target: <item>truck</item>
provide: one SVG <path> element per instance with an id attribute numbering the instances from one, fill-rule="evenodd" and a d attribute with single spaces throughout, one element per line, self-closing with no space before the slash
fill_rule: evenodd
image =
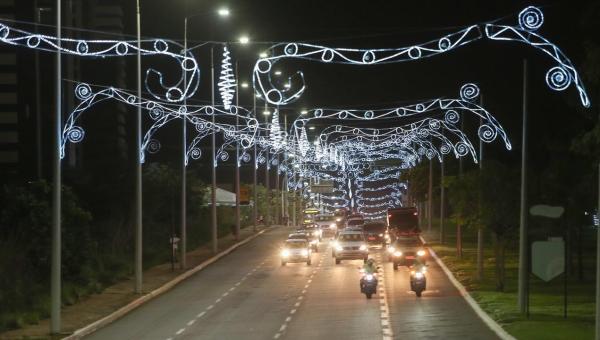
<path id="1" fill-rule="evenodd" d="M 387 226 L 391 237 L 395 238 L 402 235 L 409 236 L 414 235 L 418 235 L 422 232 L 419 227 L 418 216 L 418 212 L 416 207 L 400 207 L 398 208 L 389 208 L 387 212 Z"/>

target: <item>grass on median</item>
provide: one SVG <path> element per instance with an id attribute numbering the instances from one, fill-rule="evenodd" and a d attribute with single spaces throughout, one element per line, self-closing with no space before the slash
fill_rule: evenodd
<path id="1" fill-rule="evenodd" d="M 476 277 L 476 236 L 474 231 L 463 231 L 463 258 L 457 259 L 455 247 L 455 228 L 451 225 L 446 227 L 446 242 L 442 246 L 438 241 L 438 234 L 426 234 L 426 239 L 438 255 L 484 310 L 510 333 L 518 339 L 594 339 L 595 283 L 595 272 L 587 272 L 581 283 L 574 274 L 568 277 L 568 319 L 563 319 L 564 307 L 564 276 L 562 275 L 546 283 L 531 274 L 530 280 L 530 317 L 527 318 L 519 313 L 517 303 L 518 251 L 516 245 L 510 243 L 505 253 L 506 279 L 504 292 L 496 292 L 495 277 L 495 260 L 490 235 L 486 235 L 486 243 L 484 249 L 484 280 L 478 281 Z M 585 267 L 591 270 L 595 268 L 593 263 L 587 263 Z"/>

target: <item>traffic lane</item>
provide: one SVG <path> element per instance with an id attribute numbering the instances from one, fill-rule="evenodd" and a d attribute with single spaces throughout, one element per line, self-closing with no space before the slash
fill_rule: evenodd
<path id="1" fill-rule="evenodd" d="M 388 302 L 392 327 L 395 339 L 431 339 L 435 338 L 454 339 L 498 339 L 496 335 L 476 314 L 453 285 L 443 271 L 433 259 L 427 262 L 428 266 L 426 275 L 427 281 L 427 289 L 422 294 L 421 298 L 416 297 L 415 293 L 410 290 L 410 274 L 408 268 L 403 266 L 394 271 L 391 262 L 384 263 L 384 268 L 386 275 L 386 291 L 388 295 Z"/>
<path id="2" fill-rule="evenodd" d="M 298 307 L 298 303 L 302 301 L 306 284 L 315 271 L 319 270 L 318 264 L 323 256 L 323 253 L 312 253 L 312 265 L 309 266 L 305 263 L 288 263 L 282 267 L 278 251 L 272 255 L 262 268 L 258 270 L 249 281 L 229 298 L 218 306 L 203 319 L 193 325 L 182 334 L 182 339 L 272 339 L 285 321 L 290 310 Z"/>
<path id="3" fill-rule="evenodd" d="M 360 279 L 359 269 L 363 264 L 363 260 L 344 260 L 337 266 L 331 254 L 331 249 L 329 245 L 324 253 L 322 268 L 314 277 L 308 288 L 303 303 L 293 314 L 288 314 L 291 318 L 288 326 L 282 334 L 282 338 L 291 339 L 370 339 L 382 337 L 382 332 L 380 314 L 380 302 L 378 293 L 371 299 L 366 299 L 365 295 L 360 293 L 359 283 Z"/>
<path id="4" fill-rule="evenodd" d="M 88 339 L 167 339 L 208 308 L 224 300 L 223 294 L 227 293 L 232 286 L 238 288 L 276 253 L 289 232 L 288 228 L 278 228 L 265 233 L 217 261 L 162 295 L 143 305 L 120 319 L 90 335 Z"/>

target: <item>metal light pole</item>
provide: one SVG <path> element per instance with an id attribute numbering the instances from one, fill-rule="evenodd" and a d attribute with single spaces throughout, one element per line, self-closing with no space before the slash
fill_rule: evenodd
<path id="1" fill-rule="evenodd" d="M 597 228 L 597 245 L 596 268 L 596 292 L 595 321 L 595 339 L 600 340 L 600 224 Z M 600 161 L 598 164 L 598 198 L 597 217 L 600 222 Z"/>
<path id="2" fill-rule="evenodd" d="M 257 180 L 257 171 L 258 167 L 257 152 L 257 141 L 255 138 L 254 149 L 254 155 L 253 159 L 254 159 L 253 182 L 253 200 L 254 198 L 253 205 L 253 227 L 254 225 L 253 231 L 256 232 L 257 230 L 258 208 Z M 256 109 L 256 94 L 253 93 L 253 112 L 257 118 Z M 258 139 L 258 136 L 254 137 Z"/>
<path id="3" fill-rule="evenodd" d="M 181 238 L 180 263 L 180 269 L 186 269 L 187 237 L 187 218 L 186 214 L 187 206 L 187 194 L 186 190 L 187 174 L 186 170 L 187 164 L 186 165 L 187 149 L 187 122 L 184 117 L 182 120 L 182 150 L 181 189 L 181 219 L 180 234 Z M 187 57 L 187 32 L 188 18 L 184 17 L 184 57 Z M 184 71 L 184 89 L 187 85 L 187 73 Z M 187 110 L 187 97 L 184 97 L 184 106 Z"/>
<path id="4" fill-rule="evenodd" d="M 482 280 L 483 278 L 484 263 L 483 260 L 483 229 L 481 225 L 480 225 L 477 232 L 477 276 L 478 280 Z M 483 142 L 480 138 L 479 143 L 479 165 L 480 175 L 483 165 Z M 483 106 L 483 95 L 480 95 L 480 105 Z M 484 119 L 480 118 L 480 127 L 483 123 L 483 120 Z M 481 209 L 481 207 L 478 208 Z"/>
<path id="5" fill-rule="evenodd" d="M 441 155 L 440 170 L 440 243 L 444 244 L 444 201 L 445 197 L 444 176 L 444 162 L 443 155 Z"/>
<path id="6" fill-rule="evenodd" d="M 292 226 L 295 228 L 297 225 L 297 199 L 297 195 L 296 191 L 297 187 L 297 180 L 296 173 L 294 170 L 293 177 L 294 187 L 292 191 L 293 196 L 292 207 Z"/>
<path id="7" fill-rule="evenodd" d="M 240 221 L 240 167 L 239 140 L 236 143 L 236 151 L 235 174 L 235 184 L 236 196 L 235 217 L 236 221 L 235 228 L 235 240 L 239 240 L 240 226 L 241 222 Z M 238 62 L 236 59 L 235 68 L 236 76 L 235 74 L 236 84 L 236 106 L 239 106 L 239 85 L 238 74 L 239 76 L 238 67 Z M 236 115 L 236 130 L 239 125 L 239 117 L 240 116 Z"/>
<path id="8" fill-rule="evenodd" d="M 218 251 L 217 218 L 216 195 L 216 167 L 217 165 L 215 152 L 216 146 L 216 130 L 211 135 L 211 153 L 212 157 L 211 182 L 211 230 L 212 248 L 212 252 L 215 253 Z M 211 104 L 214 108 L 215 105 L 214 76 L 214 46 L 211 46 Z M 215 114 L 213 114 L 211 118 L 212 118 L 212 123 L 214 128 L 215 120 Z"/>
<path id="9" fill-rule="evenodd" d="M 265 163 L 265 178 L 267 209 L 266 208 L 265 224 L 270 226 L 270 212 L 271 204 L 270 199 L 271 195 L 270 190 L 269 167 L 269 151 L 268 146 L 265 151 L 266 162 Z M 268 135 L 268 118 L 265 114 L 265 124 L 267 128 L 265 130 Z M 268 112 L 268 108 L 266 98 L 265 99 L 265 113 Z M 269 137 L 267 134 L 265 138 Z"/>
<path id="10" fill-rule="evenodd" d="M 142 116 L 141 106 L 138 106 L 136 118 L 136 146 L 137 158 L 136 167 L 135 204 L 136 210 L 135 233 L 135 265 L 134 269 L 135 275 L 135 293 L 142 294 L 142 171 L 141 156 L 142 128 L 141 124 Z M 141 25 L 140 2 L 141 1 L 137 0 L 136 12 L 137 38 L 137 94 L 140 101 L 142 97 L 141 72 Z"/>
<path id="11" fill-rule="evenodd" d="M 431 158 L 429 161 L 429 173 L 428 194 L 428 212 L 427 210 L 428 218 L 428 232 L 431 232 L 432 226 L 432 215 L 433 217 L 432 211 L 433 207 L 432 206 L 432 198 L 433 192 L 432 188 L 433 178 L 433 162 Z"/>
<path id="12" fill-rule="evenodd" d="M 522 132 L 522 156 L 521 183 L 520 206 L 520 219 L 519 242 L 519 265 L 518 288 L 518 301 L 519 309 L 522 314 L 526 313 L 527 301 L 528 257 L 527 246 L 528 242 L 527 235 L 527 151 L 527 84 L 528 69 L 527 60 L 523 59 L 523 98 L 522 109 L 523 113 Z"/>
<path id="13" fill-rule="evenodd" d="M 61 328 L 61 223 L 61 190 L 62 184 L 60 150 L 60 143 L 62 135 L 62 104 L 61 100 L 62 94 L 61 80 L 62 76 L 61 42 L 61 28 L 62 24 L 61 15 L 61 0 L 56 0 L 56 19 L 57 25 L 56 32 L 57 36 L 56 71 L 55 87 L 56 103 L 54 141 L 53 164 L 54 170 L 53 174 L 52 227 L 51 282 L 51 333 L 56 334 L 60 332 Z"/>

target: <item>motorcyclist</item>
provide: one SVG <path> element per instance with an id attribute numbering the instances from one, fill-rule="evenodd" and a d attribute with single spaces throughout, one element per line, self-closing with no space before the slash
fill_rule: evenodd
<path id="1" fill-rule="evenodd" d="M 365 264 L 363 266 L 363 271 L 365 275 L 367 274 L 371 274 L 375 273 L 376 269 L 375 263 L 374 259 L 370 258 L 369 258 Z"/>

